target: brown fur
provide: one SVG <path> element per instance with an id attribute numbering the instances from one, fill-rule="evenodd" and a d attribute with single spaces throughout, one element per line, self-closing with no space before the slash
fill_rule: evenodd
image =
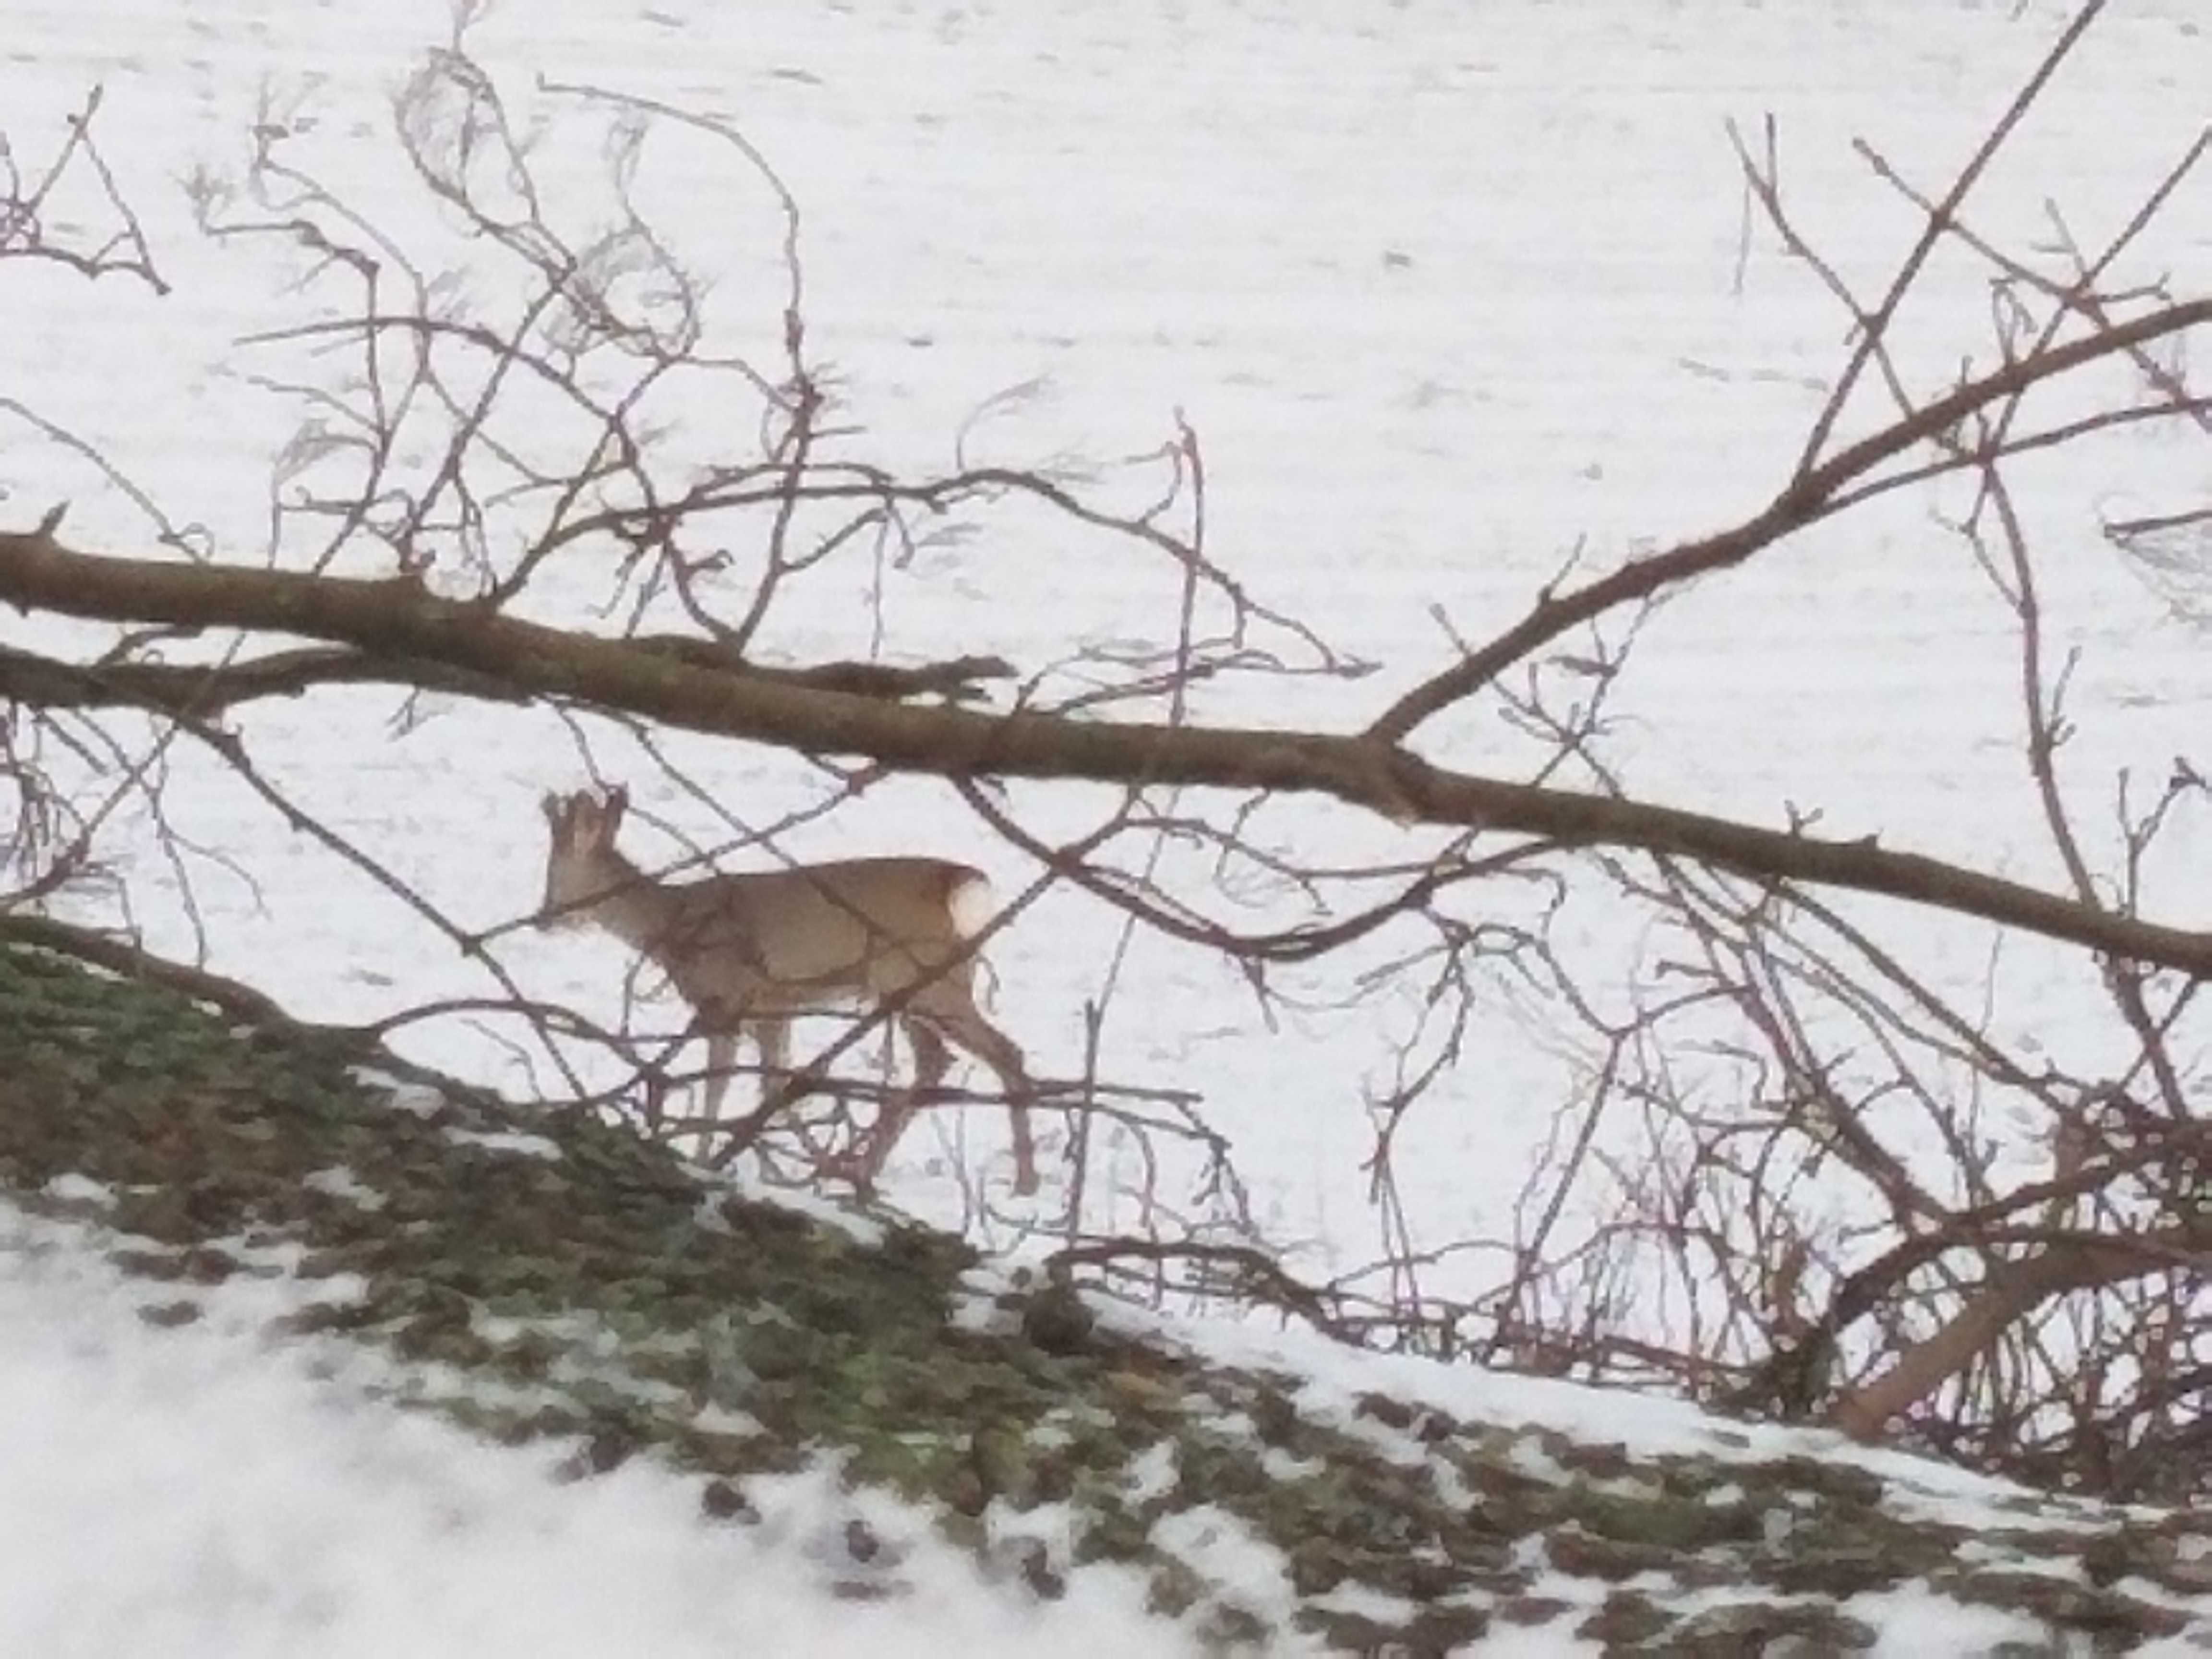
<path id="1" fill-rule="evenodd" d="M 1033 1192 L 1038 1181 L 1025 1106 L 1032 1092 L 1022 1050 L 978 1010 L 973 994 L 976 961 L 969 945 L 979 926 L 965 889 L 987 881 L 979 872 L 955 862 L 911 857 L 865 859 L 662 883 L 648 878 L 615 846 L 628 799 L 621 788 L 544 798 L 551 837 L 541 926 L 590 922 L 617 935 L 656 963 L 695 1012 L 696 1027 L 708 1040 L 706 1115 L 718 1118 L 740 1036 L 755 1042 L 765 1075 L 787 1071 L 789 1022 L 799 1014 L 858 1005 L 871 1011 L 902 995 L 895 1016 L 915 1052 L 914 1088 L 886 1105 L 854 1157 L 855 1177 L 866 1182 L 878 1172 L 923 1094 L 941 1084 L 955 1043 L 994 1070 L 1010 1099 L 1018 1191 Z"/>

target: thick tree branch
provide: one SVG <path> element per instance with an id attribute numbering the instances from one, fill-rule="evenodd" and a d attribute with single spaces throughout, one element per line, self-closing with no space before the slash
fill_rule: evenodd
<path id="1" fill-rule="evenodd" d="M 1799 881 L 1875 893 L 1960 913 L 2142 962 L 2212 977 L 2212 936 L 2148 923 L 1920 855 L 1887 851 L 1872 840 L 1831 842 L 1630 800 L 1492 780 L 1441 769 L 1372 737 L 1250 728 L 1091 721 L 1040 714 L 993 715 L 949 707 L 921 707 L 699 667 L 630 642 L 568 633 L 431 595 L 410 580 L 364 581 L 274 570 L 84 555 L 39 532 L 0 534 L 0 598 L 21 608 L 118 623 L 229 628 L 325 639 L 380 658 L 418 660 L 493 679 L 524 696 L 573 698 L 689 729 L 759 741 L 810 753 L 864 756 L 894 768 L 951 777 L 994 776 L 1195 786 L 1322 794 L 1407 822 L 1478 827 L 1543 837 L 1569 847 L 1613 846 L 1692 859 L 1765 883 Z"/>
<path id="2" fill-rule="evenodd" d="M 430 660 L 372 656 L 350 648 L 309 647 L 284 650 L 234 663 L 169 664 L 151 662 L 67 663 L 0 645 L 0 698 L 34 706 L 79 708 L 130 707 L 185 719 L 205 719 L 237 704 L 269 697 L 298 696 L 321 685 L 382 684 L 413 690 L 444 691 L 487 700 L 526 702 L 526 695 L 482 673 Z"/>
<path id="3" fill-rule="evenodd" d="M 479 671 L 427 659 L 369 653 L 342 646 L 287 649 L 234 662 L 193 664 L 124 661 L 74 665 L 0 644 L 0 699 L 31 706 L 77 708 L 137 708 L 182 719 L 205 719 L 241 703 L 276 696 L 295 696 L 323 686 L 373 684 L 513 702 L 527 702 L 531 694 Z M 934 696 L 956 702 L 981 698 L 981 680 L 1010 676 L 1013 671 L 998 658 L 969 656 L 912 666 L 842 661 L 795 667 L 755 665 L 718 658 L 710 641 L 659 637 L 633 643 L 701 667 L 799 686 L 834 690 L 880 700 Z"/>
<path id="4" fill-rule="evenodd" d="M 2174 1267 L 2177 1257 L 2203 1256 L 2205 1240 L 2197 1230 L 2173 1228 L 2115 1241 L 2088 1237 L 2057 1243 L 2025 1260 L 1993 1267 L 1984 1284 L 1935 1334 L 1907 1348 L 1880 1377 L 1846 1394 L 1830 1412 L 1831 1421 L 1858 1439 L 1873 1439 L 1894 1418 L 1942 1385 L 2026 1314 L 2056 1294 L 2108 1285 Z"/>

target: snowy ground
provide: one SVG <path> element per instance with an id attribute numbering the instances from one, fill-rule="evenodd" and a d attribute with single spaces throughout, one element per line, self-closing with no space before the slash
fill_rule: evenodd
<path id="1" fill-rule="evenodd" d="M 538 0 L 494 13 L 474 46 L 502 74 L 575 77 L 732 115 L 774 158 L 806 211 L 811 327 L 885 456 L 939 459 L 949 432 L 994 394 L 1042 378 L 1047 389 L 989 430 L 1008 461 L 1148 450 L 1182 409 L 1206 441 L 1215 556 L 1385 668 L 1352 706 L 1273 708 L 1321 720 L 1364 718 L 1443 656 L 1431 602 L 1475 637 L 1516 614 L 1579 538 L 1596 559 L 1728 521 L 1773 486 L 1838 351 L 1838 318 L 1760 243 L 1738 269 L 1744 210 L 1721 121 L 1780 117 L 1792 198 L 1850 275 L 1881 272 L 1913 228 L 1848 149 L 1863 134 L 1928 183 L 1945 178 L 2047 45 L 2062 9 L 2049 4 L 1455 6 L 862 7 L 672 0 L 646 9 Z M 918 1628 L 848 1611 L 779 1648 L 764 1620 L 818 1617 L 804 1584 L 739 1569 L 643 1475 L 586 1492 L 416 1424 L 393 1424 L 216 1333 L 137 1338 L 124 1294 L 65 1253 L 18 1263 L 6 1284 L 8 1467 L 37 1483 L 10 1520 L 52 1512 L 6 1570 L 88 1562 L 122 1623 L 81 1637 L 84 1595 L 51 1570 L 0 1596 L 9 1651 L 216 1653 L 332 1652 L 705 1651 L 740 1629 L 773 1651 L 843 1651 Z M 195 165 L 231 166 L 264 90 L 370 179 L 388 90 L 445 28 L 444 8 L 0 2 L 0 123 L 25 155 L 95 80 L 107 84 L 106 138 L 179 293 L 168 301 L 11 272 L 0 336 L 6 392 L 104 447 L 177 517 L 256 546 L 268 463 L 295 415 L 232 373 L 265 281 L 192 238 L 175 185 Z M 2048 861 L 2017 843 L 2021 776 L 2002 617 L 1925 501 L 1899 499 L 1669 609 L 1643 645 L 1631 777 L 1650 794 L 1773 822 L 1785 801 L 1829 807 L 1828 826 L 2041 878 Z M 1270 1037 L 1219 968 L 1165 947 L 1140 950 L 1105 1036 L 1109 1074 L 1209 1090 L 1268 1226 L 1334 1267 L 1372 1255 L 1375 1227 L 1356 1168 L 1396 1009 L 1312 1016 Z M 258 713 L 248 735 L 306 800 L 470 924 L 514 917 L 536 900 L 534 794 L 577 771 L 558 730 L 501 714 L 441 720 L 397 740 L 368 701 Z M 210 960 L 315 1017 L 362 1018 L 421 995 L 483 990 L 387 902 L 284 831 L 233 783 L 185 763 L 169 792 L 179 829 L 249 863 L 261 888 L 204 872 Z M 2050 477 L 2069 558 L 2046 574 L 2063 641 L 2082 643 L 2083 788 L 2130 762 L 2156 776 L 2203 721 L 2202 642 L 2119 568 L 2094 533 L 2094 506 L 2112 490 L 2167 511 L 2204 482 L 2197 452 L 2138 440 L 2094 452 L 2110 475 Z M 2185 0 L 2119 5 L 1992 187 L 1985 225 L 2020 232 L 2053 198 L 2086 241 L 2106 231 L 2202 123 L 2212 48 Z M 1560 1073 L 1504 1018 L 1399 1149 L 1418 1239 L 1498 1228 L 1513 1194 L 1468 1173 L 1522 1169 Z M 930 571 L 911 605 L 966 646 L 1027 659 L 1062 647 L 1069 592 L 1112 615 L 1114 575 L 1055 568 L 1048 550 L 983 547 Z M 1071 1071 L 1107 924 L 1073 898 L 1044 906 L 1000 950 L 1003 1018 L 1051 1071 Z M 64 497 L 88 545 L 144 529 L 63 453 L 12 438 L 0 447 L 0 511 L 12 525 Z M 1047 1634 L 956 1595 L 946 1567 L 932 1650 L 1147 1638 L 1066 1616 Z M 1915 326 L 1923 366 L 1984 347 L 1985 293 L 1965 276 Z M 568 942 L 515 960 L 533 988 L 605 1006 L 611 953 Z M 2075 981 L 2023 952 L 2021 1015 L 2062 1042 L 2082 1017 Z M 706 774 L 764 818 L 793 787 L 777 757 L 718 751 Z M 988 859 L 959 810 L 918 791 L 883 830 Z M 422 1057 L 489 1076 L 497 1059 L 459 1024 L 415 1038 Z M 136 897 L 157 947 L 188 939 L 174 894 L 150 868 Z M 2164 248 L 2177 289 L 2204 286 L 2212 237 Z M 850 649 L 828 616 L 775 641 L 799 658 Z M 948 1212 L 919 1135 L 902 1198 Z M 302 1601 L 273 1589 L 311 1554 L 333 1576 Z M 723 175 L 703 176 L 685 212 L 740 212 Z M 106 1524 L 126 1492 L 149 1523 L 118 1540 Z M 1921 941 L 1978 963 L 1979 939 Z M 2203 901 L 2174 892 L 2169 918 L 2200 920 Z M 666 1544 L 611 1559 L 622 1534 Z"/>
<path id="2" fill-rule="evenodd" d="M 0 1455 L 10 1498 L 0 1525 L 0 1640 L 9 1653 L 66 1659 L 137 1651 L 223 1659 L 304 1653 L 343 1656 L 842 1655 L 1173 1654 L 1200 1650 L 1184 1626 L 1149 1615 L 1136 1571 L 1097 1564 L 1069 1573 L 1060 1599 L 1038 1602 L 1010 1569 L 987 1572 L 937 1534 L 928 1518 L 875 1492 L 842 1491 L 830 1469 L 744 1481 L 754 1514 L 741 1522 L 702 1520 L 699 1483 L 647 1456 L 579 1480 L 568 1454 L 496 1449 L 431 1419 L 367 1401 L 364 1390 L 410 1391 L 394 1364 L 341 1339 L 266 1340 L 268 1322 L 337 1290 L 329 1280 L 239 1273 L 218 1288 L 194 1286 L 195 1321 L 156 1320 L 167 1291 L 109 1267 L 97 1184 L 71 1177 L 48 1190 L 88 1219 L 37 1218 L 0 1205 Z M 2113 1516 L 1816 1432 L 1715 1425 L 1684 1406 L 1411 1360 L 1355 1356 L 1310 1336 L 1178 1326 L 1123 1310 L 1121 1322 L 1231 1364 L 1307 1379 L 1297 1409 L 1353 1432 L 1385 1460 L 1420 1462 L 1423 1443 L 1354 1408 L 1373 1389 L 1472 1425 L 1540 1425 L 1648 1469 L 1659 1459 L 1717 1460 L 1724 1473 L 1710 1501 L 1730 1502 L 1724 1470 L 1793 1457 L 1861 1468 L 1885 1482 L 1887 1515 L 1965 1529 L 1959 1564 L 2063 1586 L 2080 1582 L 2070 1553 L 2025 1558 L 2006 1540 L 2049 1529 L 2110 1529 Z M 1835 1597 L 1834 1613 L 1879 1633 L 1879 1655 L 1978 1654 L 2044 1633 L 2017 1610 L 1955 1601 L 1911 1583 Z M 1267 1652 L 1322 1652 L 1285 1629 L 1297 1604 L 1284 1555 L 1224 1510 L 1198 1506 L 1161 1522 L 1162 1539 L 1216 1589 L 1282 1631 Z M 1560 1609 L 1532 1626 L 1495 1623 L 1480 1652 L 1565 1656 L 1602 1650 L 1570 1633 L 1614 1593 L 1634 1588 L 1680 1614 L 1739 1603 L 1828 1602 L 1721 1582 L 1692 1591 L 1655 1571 L 1623 1587 L 1571 1568 L 1536 1576 L 1529 1596 Z M 2136 1652 L 2182 1655 L 2212 1609 L 2133 1577 L 2124 1592 L 2194 1620 L 2196 1630 Z M 1542 1485 L 1570 1480 L 1569 1471 L 1530 1443 L 1518 1472 Z M 854 1560 L 854 1526 L 872 1540 L 866 1562 Z"/>
<path id="3" fill-rule="evenodd" d="M 0 1461 L 9 1494 L 0 1515 L 0 1649 L 27 1659 L 96 1659 L 126 1652 L 225 1659 L 310 1654 L 349 1657 L 664 1655 L 1030 1654 L 1042 1643 L 1073 1656 L 1167 1650 L 1141 1613 L 1141 1588 L 1101 1573 L 1079 1575 L 1067 1601 L 1036 1613 L 1010 1593 L 986 1591 L 968 1559 L 908 1521 L 897 1523 L 902 1559 L 875 1589 L 898 1594 L 873 1603 L 834 1595 L 843 1528 L 856 1509 L 828 1474 L 747 1484 L 763 1522 L 745 1528 L 702 1523 L 696 1485 L 643 1465 L 580 1483 L 556 1482 L 554 1455 L 499 1451 L 433 1419 L 368 1402 L 355 1391 L 374 1368 L 341 1346 L 268 1346 L 255 1333 L 298 1300 L 297 1288 L 225 1292 L 209 1321 L 157 1333 L 137 1316 L 147 1291 L 106 1267 L 75 1232 L 0 1209 Z"/>

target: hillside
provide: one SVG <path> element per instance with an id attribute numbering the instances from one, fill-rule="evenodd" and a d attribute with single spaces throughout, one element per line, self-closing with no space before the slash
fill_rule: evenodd
<path id="1" fill-rule="evenodd" d="M 2196 1651 L 2212 1645 L 2212 1517 L 2106 1512 L 1848 1449 L 1834 1437 L 1679 1419 L 1655 1449 L 1643 1401 L 1592 1399 L 1583 1420 L 1612 1415 L 1632 1431 L 1622 1441 L 1559 1427 L 1561 1386 L 1529 1383 L 1521 1418 L 1449 1410 L 1453 1374 L 1235 1331 L 1179 1330 L 981 1261 L 958 1241 L 884 1218 L 749 1197 L 588 1115 L 532 1113 L 353 1049 L 346 1041 L 15 942 L 0 950 L 0 1170 L 10 1203 L 73 1236 L 143 1285 L 140 1318 L 157 1330 L 192 1325 L 242 1282 L 289 1290 L 269 1332 L 287 1342 L 359 1345 L 378 1358 L 376 1391 L 505 1445 L 557 1448 L 560 1475 L 582 1480 L 645 1458 L 695 1485 L 702 1526 L 757 1525 L 756 1485 L 829 1463 L 852 1501 L 839 1560 L 811 1563 L 831 1600 L 896 1600 L 910 1527 L 969 1551 L 995 1596 L 1054 1602 L 1080 1573 L 1137 1576 L 1160 1644 L 1213 1651 L 1737 1653 Z"/>

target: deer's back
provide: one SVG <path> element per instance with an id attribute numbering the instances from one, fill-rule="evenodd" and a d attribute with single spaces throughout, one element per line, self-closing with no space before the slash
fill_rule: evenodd
<path id="1" fill-rule="evenodd" d="M 678 986 L 694 1003 L 734 1000 L 756 1008 L 811 1006 L 892 990 L 957 956 L 964 936 L 955 896 L 983 878 L 966 866 L 933 859 L 886 856 L 775 870 L 720 874 L 672 888 L 665 937 L 653 950 Z"/>

